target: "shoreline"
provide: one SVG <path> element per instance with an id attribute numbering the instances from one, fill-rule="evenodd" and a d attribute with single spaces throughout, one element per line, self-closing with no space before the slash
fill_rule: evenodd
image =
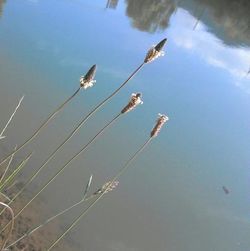
<path id="1" fill-rule="evenodd" d="M 10 238 L 7 245 L 11 243 L 16 240 L 24 234 L 29 230 L 43 222 L 52 215 L 48 211 L 45 204 L 41 201 L 37 200 L 26 209 L 15 221 L 13 230 Z M 56 238 L 63 232 L 58 221 L 57 220 L 54 222 L 52 222 L 33 233 L 31 236 L 25 238 L 12 247 L 7 250 L 14 251 L 43 251 Z M 18 212 L 27 201 L 30 198 L 27 194 L 26 196 L 22 196 L 15 201 L 12 206 L 14 213 Z M 66 240 L 61 241 L 55 249 L 56 250 L 69 250 L 74 251 L 75 249 L 68 244 Z M 10 216 L 7 210 L 0 216 L 1 225 L 5 225 L 10 220 Z M 20 184 L 16 184 L 7 195 L 8 197 L 12 198 L 15 192 L 19 188 Z M 0 193 L 0 198 L 2 202 L 8 203 L 7 199 L 4 199 Z M 0 235 L 0 241 L 2 241 L 4 235 Z M 5 234 L 8 233 L 6 229 Z"/>

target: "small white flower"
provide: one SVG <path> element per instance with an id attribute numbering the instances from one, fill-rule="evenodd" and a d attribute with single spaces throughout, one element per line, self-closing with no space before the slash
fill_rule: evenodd
<path id="1" fill-rule="evenodd" d="M 119 182 L 120 181 L 113 181 L 112 184 L 110 180 L 109 182 L 105 183 L 102 187 L 103 188 L 98 189 L 94 194 L 96 195 L 98 194 L 107 193 L 113 190 L 118 186 Z"/>
<path id="2" fill-rule="evenodd" d="M 158 58 L 158 57 L 163 56 L 165 55 L 164 51 L 158 51 L 154 48 L 156 47 L 152 47 L 148 52 L 145 58 L 144 62 L 147 63 L 151 62 Z"/>
<path id="3" fill-rule="evenodd" d="M 149 50 L 144 60 L 144 63 L 148 63 L 151 62 L 161 56 L 164 56 L 164 51 L 162 49 L 164 46 L 167 40 L 166 38 L 165 38 L 156 45 L 154 46 L 150 49 Z"/>
<path id="4" fill-rule="evenodd" d="M 96 81 L 94 79 L 95 74 L 96 70 L 96 65 L 93 65 L 88 71 L 85 75 L 86 76 L 81 76 L 80 79 L 80 86 L 85 89 L 86 89 L 93 86 Z"/>
<path id="5" fill-rule="evenodd" d="M 84 76 L 81 76 L 80 79 L 80 84 L 82 88 L 86 89 L 93 86 L 96 82 L 96 80 L 86 80 Z"/>
<path id="6" fill-rule="evenodd" d="M 159 118 L 158 117 L 157 122 L 159 119 L 162 120 L 164 123 L 168 121 L 169 119 L 169 117 L 163 114 L 159 113 L 158 114 Z"/>

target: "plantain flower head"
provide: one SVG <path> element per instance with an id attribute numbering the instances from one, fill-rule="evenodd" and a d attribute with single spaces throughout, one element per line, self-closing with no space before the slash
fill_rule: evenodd
<path id="1" fill-rule="evenodd" d="M 105 193 L 107 193 L 113 190 L 118 186 L 119 182 L 120 181 L 114 181 L 112 182 L 110 181 L 106 183 L 102 186 L 103 187 L 99 189 L 93 194 L 95 195 Z"/>
<path id="2" fill-rule="evenodd" d="M 144 63 L 148 63 L 151 62 L 157 58 L 161 56 L 164 56 L 164 51 L 162 49 L 164 46 L 167 40 L 166 38 L 161 41 L 155 46 L 154 46 L 150 49 L 149 50 L 144 60 Z"/>
<path id="3" fill-rule="evenodd" d="M 137 106 L 141 104 L 143 104 L 143 102 L 141 98 L 142 94 L 141 96 L 141 93 L 132 93 L 129 103 L 122 109 L 121 113 L 123 114 L 128 112 L 132 110 Z"/>
<path id="4" fill-rule="evenodd" d="M 96 81 L 97 80 L 94 80 L 95 75 L 96 71 L 96 65 L 93 65 L 85 75 L 86 76 L 81 76 L 80 79 L 80 86 L 85 89 L 86 89 L 93 86 Z"/>
<path id="5" fill-rule="evenodd" d="M 156 137 L 160 131 L 162 127 L 169 119 L 167 116 L 159 113 L 158 116 L 159 116 L 157 120 L 156 119 L 156 124 L 152 130 L 150 135 L 151 139 L 152 137 Z"/>

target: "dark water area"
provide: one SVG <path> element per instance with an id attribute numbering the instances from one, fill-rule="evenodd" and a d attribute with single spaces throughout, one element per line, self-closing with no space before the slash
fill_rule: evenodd
<path id="1" fill-rule="evenodd" d="M 133 163 L 130 170 L 120 178 L 120 184 L 116 189 L 106 195 L 67 237 L 75 249 L 91 251 L 150 251 L 154 250 L 187 251 L 250 251 L 250 199 L 249 195 L 250 183 L 249 159 L 250 145 L 250 77 L 248 73 L 250 68 L 250 1 L 166 0 L 111 0 L 107 1 L 53 0 L 0 0 L 0 109 L 1 113 L 0 128 L 3 128 L 20 97 L 24 94 L 25 98 L 17 114 L 6 131 L 6 138 L 0 142 L 1 156 L 23 142 L 39 126 L 46 116 L 78 88 L 80 78 L 93 64 L 97 64 L 96 84 L 91 88 L 84 90 L 65 108 L 31 144 L 16 155 L 20 159 L 30 152 L 35 151 L 21 178 L 22 181 L 41 165 L 43 161 L 64 139 L 79 121 L 105 97 L 111 93 L 142 62 L 148 49 L 164 38 L 168 38 L 164 56 L 145 66 L 116 97 L 93 116 L 46 168 L 29 189 L 34 193 L 74 154 L 126 105 L 132 93 L 141 92 L 144 104 L 122 117 L 110 128 L 82 155 L 74 161 L 56 181 L 44 191 L 41 197 L 53 213 L 70 205 L 79 199 L 90 175 L 93 174 L 92 193 L 112 177 L 147 138 L 159 112 L 169 116 L 169 121 L 159 135 Z M 85 208 L 81 206 L 61 218 L 62 230 Z"/>

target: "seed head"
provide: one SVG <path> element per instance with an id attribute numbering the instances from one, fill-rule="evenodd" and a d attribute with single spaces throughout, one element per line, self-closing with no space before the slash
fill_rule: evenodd
<path id="1" fill-rule="evenodd" d="M 158 43 L 155 47 L 155 51 L 156 49 L 159 53 L 161 51 L 165 44 L 167 40 L 165 37 L 163 40 Z"/>
<path id="2" fill-rule="evenodd" d="M 95 75 L 96 71 L 96 65 L 93 65 L 85 75 L 86 76 L 81 76 L 80 79 L 80 85 L 82 88 L 87 89 L 88 87 L 92 87 L 96 81 L 97 80 L 94 80 Z"/>
<path id="3" fill-rule="evenodd" d="M 121 113 L 123 114 L 128 112 L 132 110 L 137 106 L 140 104 L 143 104 L 143 101 L 141 99 L 141 93 L 132 93 L 129 103 L 122 109 Z"/>
<path id="4" fill-rule="evenodd" d="M 112 182 L 110 181 L 106 183 L 102 186 L 103 187 L 99 189 L 93 194 L 95 195 L 105 193 L 107 193 L 113 190 L 118 186 L 119 182 L 120 181 L 114 181 Z"/>
<path id="5" fill-rule="evenodd" d="M 152 130 L 150 135 L 151 139 L 152 137 L 156 137 L 160 131 L 162 127 L 169 119 L 166 115 L 163 115 L 159 113 L 158 115 L 159 115 L 158 119 L 156 120 L 156 124 Z"/>
<path id="6" fill-rule="evenodd" d="M 148 63 L 151 62 L 160 56 L 164 56 L 164 51 L 162 51 L 162 49 L 165 44 L 167 40 L 166 38 L 161 41 L 155 46 L 154 46 L 150 49 L 149 50 L 144 60 L 144 63 Z"/>

